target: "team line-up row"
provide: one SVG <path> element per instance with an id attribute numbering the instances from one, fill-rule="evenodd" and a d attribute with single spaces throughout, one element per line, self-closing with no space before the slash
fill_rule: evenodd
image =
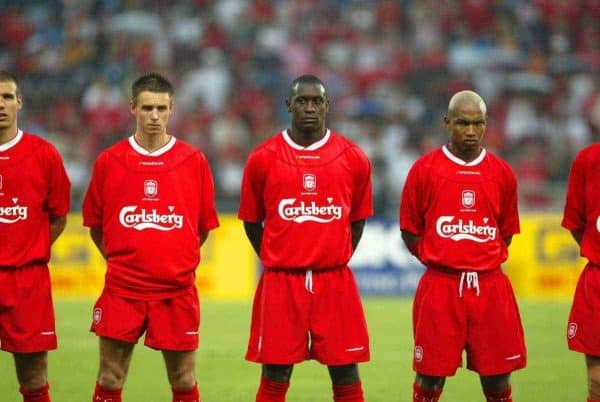
<path id="1" fill-rule="evenodd" d="M 247 159 L 243 176 L 238 217 L 264 268 L 255 293 L 246 359 L 262 365 L 256 402 L 284 402 L 294 364 L 313 358 L 329 368 L 334 402 L 365 401 L 357 365 L 370 359 L 369 336 L 359 292 L 348 262 L 360 240 L 366 220 L 373 215 L 371 164 L 360 148 L 325 124 L 331 100 L 323 82 L 315 75 L 302 75 L 291 82 L 285 102 L 292 124 L 256 147 Z M 167 132 L 168 121 L 174 107 L 172 83 L 158 73 L 141 75 L 132 85 L 130 111 L 135 120 L 135 133 L 103 151 L 94 163 L 92 177 L 83 202 L 83 222 L 106 262 L 105 286 L 93 309 L 91 329 L 99 338 L 100 360 L 92 402 L 119 402 L 135 344 L 143 334 L 145 346 L 162 351 L 174 402 L 200 402 L 200 394 L 195 372 L 200 310 L 194 279 L 203 241 L 219 226 L 211 171 L 204 153 Z M 462 364 L 462 352 L 467 350 L 467 367 L 478 373 L 487 402 L 512 402 L 510 374 L 526 365 L 527 354 L 519 311 L 510 281 L 501 268 L 513 236 L 520 231 L 517 203 L 517 179 L 508 164 L 482 147 L 487 119 L 486 103 L 476 92 L 465 90 L 452 95 L 444 121 L 450 137 L 447 143 L 417 160 L 409 171 L 400 201 L 399 226 L 407 249 L 427 267 L 419 283 L 413 302 L 414 369 L 413 402 L 434 402 L 439 400 L 447 376 L 452 376 Z M 0 71 L 0 348 L 13 354 L 21 393 L 25 402 L 50 402 L 46 354 L 57 347 L 48 263 L 52 244 L 64 230 L 70 201 L 70 184 L 59 153 L 48 141 L 18 128 L 18 115 L 23 103 L 16 76 Z M 570 349 L 586 354 L 589 402 L 600 401 L 600 285 L 600 173 L 600 146 L 593 145 L 579 152 L 571 169 L 563 222 L 589 261 L 581 276 L 572 305 L 567 334 Z"/>

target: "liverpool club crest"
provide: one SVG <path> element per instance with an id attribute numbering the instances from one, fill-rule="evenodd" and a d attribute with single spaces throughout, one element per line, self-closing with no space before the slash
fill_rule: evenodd
<path id="1" fill-rule="evenodd" d="M 317 186 L 316 179 L 316 175 L 308 173 L 303 175 L 303 187 L 305 191 L 311 192 L 315 191 Z"/>
<path id="2" fill-rule="evenodd" d="M 463 207 L 468 208 L 473 208 L 475 205 L 475 192 L 472 190 L 463 190 L 462 195 L 462 203 Z"/>
<path id="3" fill-rule="evenodd" d="M 158 184 L 156 180 L 145 180 L 144 183 L 144 195 L 149 198 L 153 198 L 157 196 L 158 192 Z"/>

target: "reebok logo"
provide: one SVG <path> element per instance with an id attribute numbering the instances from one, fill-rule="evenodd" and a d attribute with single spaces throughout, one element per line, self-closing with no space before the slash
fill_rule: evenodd
<path id="1" fill-rule="evenodd" d="M 443 238 L 449 238 L 455 241 L 465 240 L 469 240 L 481 243 L 496 239 L 497 229 L 498 228 L 488 225 L 488 218 L 483 219 L 483 225 L 475 225 L 472 219 L 464 223 L 462 219 L 455 220 L 455 216 L 441 216 L 436 223 L 436 231 L 439 236 Z"/>
<path id="2" fill-rule="evenodd" d="M 155 208 L 149 211 L 143 208 L 137 213 L 138 206 L 133 206 L 124 206 L 119 213 L 119 220 L 122 225 L 127 228 L 132 228 L 139 231 L 149 229 L 153 229 L 163 231 L 169 231 L 183 228 L 183 215 L 175 214 L 173 205 L 168 207 L 170 213 L 164 214 L 159 214 Z"/>
<path id="3" fill-rule="evenodd" d="M 328 205 L 322 206 L 313 201 L 308 204 L 303 201 L 296 205 L 296 198 L 287 198 L 280 201 L 278 208 L 278 213 L 281 218 L 286 221 L 292 221 L 297 223 L 301 223 L 309 221 L 320 223 L 328 223 L 334 220 L 342 218 L 342 207 L 334 205 L 332 196 L 327 198 Z"/>

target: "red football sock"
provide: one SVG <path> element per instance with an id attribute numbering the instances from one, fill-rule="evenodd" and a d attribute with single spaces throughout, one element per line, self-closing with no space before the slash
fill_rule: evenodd
<path id="1" fill-rule="evenodd" d="M 333 385 L 333 398 L 334 402 L 364 402 L 363 389 L 362 388 L 360 380 L 359 382 L 354 384 L 348 385 Z"/>
<path id="2" fill-rule="evenodd" d="M 442 388 L 434 390 L 425 390 L 415 383 L 413 386 L 414 393 L 413 394 L 413 402 L 438 402 L 443 389 Z"/>
<path id="3" fill-rule="evenodd" d="M 105 389 L 101 387 L 97 382 L 95 389 L 92 402 L 122 402 L 121 395 L 122 389 L 110 390 Z"/>
<path id="4" fill-rule="evenodd" d="M 286 393 L 289 387 L 289 382 L 279 382 L 273 381 L 262 376 L 259 388 L 256 397 L 256 402 L 285 402 Z"/>
<path id="5" fill-rule="evenodd" d="M 49 394 L 49 384 L 44 385 L 46 386 L 36 390 L 27 390 L 21 387 L 20 392 L 23 396 L 23 402 L 51 402 Z"/>
<path id="6" fill-rule="evenodd" d="M 506 390 L 498 392 L 484 392 L 486 399 L 487 402 L 512 402 L 512 391 L 510 386 Z"/>
<path id="7" fill-rule="evenodd" d="M 185 391 L 177 390 L 172 388 L 173 397 L 172 402 L 200 402 L 200 396 L 197 383 L 192 389 Z"/>
<path id="8" fill-rule="evenodd" d="M 600 402 L 600 400 L 596 399 L 593 399 L 589 398 L 588 397 L 587 402 Z"/>

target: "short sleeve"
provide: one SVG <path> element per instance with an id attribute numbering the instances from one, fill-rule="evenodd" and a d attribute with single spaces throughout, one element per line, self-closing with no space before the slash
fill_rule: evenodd
<path id="1" fill-rule="evenodd" d="M 83 221 L 83 225 L 90 228 L 97 227 L 101 227 L 103 222 L 102 205 L 103 205 L 102 194 L 102 184 L 104 180 L 105 170 L 105 159 L 102 154 L 94 164 L 91 180 L 85 195 L 82 208 Z"/>
<path id="2" fill-rule="evenodd" d="M 581 153 L 575 158 L 569 174 L 568 185 L 562 223 L 563 227 L 573 232 L 584 232 L 586 221 L 585 194 L 586 180 L 585 174 L 586 170 L 585 165 L 585 160 Z"/>
<path id="3" fill-rule="evenodd" d="M 503 239 L 518 233 L 520 233 L 520 228 L 518 208 L 518 195 L 516 178 L 510 166 L 506 165 L 505 166 L 506 171 L 503 188 L 503 203 L 498 224 L 500 234 Z"/>
<path id="4" fill-rule="evenodd" d="M 238 214 L 238 219 L 248 222 L 262 222 L 265 218 L 266 212 L 264 202 L 264 186 L 266 173 L 262 166 L 261 159 L 258 153 L 254 152 L 249 157 L 245 166 L 243 175 L 239 209 Z"/>
<path id="5" fill-rule="evenodd" d="M 70 193 L 71 185 L 69 180 L 61 157 L 58 151 L 51 144 L 48 148 L 47 157 L 48 193 L 45 206 L 51 218 L 64 216 L 69 212 L 70 206 Z"/>
<path id="6" fill-rule="evenodd" d="M 355 168 L 354 179 L 354 187 L 352 197 L 352 204 L 350 214 L 350 221 L 353 222 L 369 218 L 373 215 L 373 200 L 372 193 L 371 170 L 371 165 L 366 155 L 360 149 L 355 149 L 356 160 L 354 164 Z"/>
<path id="7" fill-rule="evenodd" d="M 400 201 L 399 220 L 400 229 L 407 231 L 415 235 L 419 236 L 423 235 L 425 223 L 423 210 L 424 206 L 421 200 L 420 190 L 423 186 L 419 165 L 416 162 L 411 168 L 407 176 Z"/>
<path id="8" fill-rule="evenodd" d="M 200 211 L 198 227 L 199 233 L 205 233 L 219 226 L 218 216 L 216 208 L 214 183 L 212 173 L 208 162 L 202 153 L 200 156 L 201 184 L 201 211 Z"/>

